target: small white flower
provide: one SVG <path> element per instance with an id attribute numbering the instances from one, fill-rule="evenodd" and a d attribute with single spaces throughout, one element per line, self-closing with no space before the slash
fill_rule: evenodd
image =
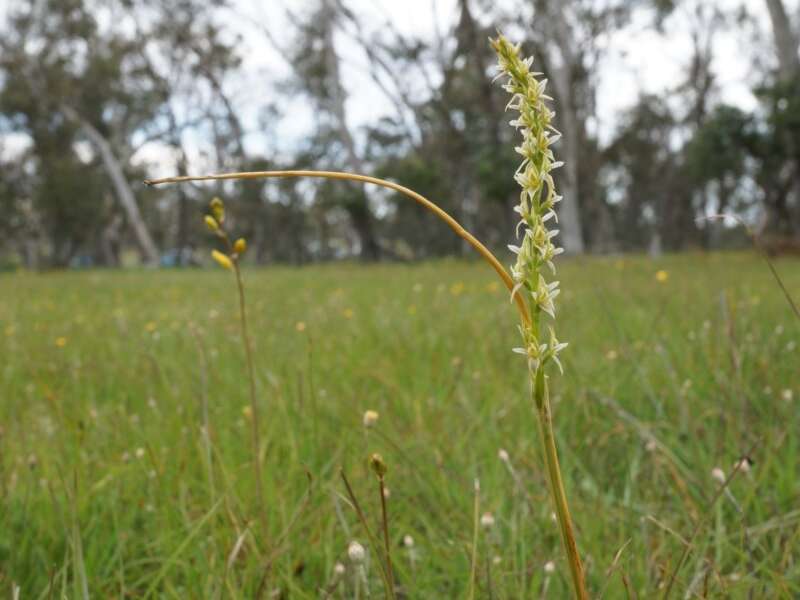
<path id="1" fill-rule="evenodd" d="M 521 189 L 519 205 L 513 210 L 521 216 L 516 232 L 518 238 L 520 226 L 525 231 L 519 246 L 510 245 L 509 250 L 518 256 L 516 262 L 511 268 L 511 275 L 514 282 L 511 298 L 523 287 L 531 293 L 530 301 L 536 309 L 554 319 L 556 311 L 554 301 L 559 294 L 558 281 L 547 283 L 541 272 L 545 265 L 555 274 L 555 267 L 551 259 L 564 251 L 553 244 L 553 240 L 559 233 L 558 229 L 548 230 L 544 223 L 553 219 L 558 222 L 553 206 L 562 199 L 557 193 L 551 172 L 564 164 L 555 160 L 551 147 L 562 135 L 553 128 L 551 123 L 554 113 L 546 103 L 552 99 L 545 94 L 547 79 L 536 79 L 540 75 L 530 70 L 533 59 L 519 57 L 520 48 L 500 34 L 492 43 L 498 57 L 499 74 L 508 78 L 503 88 L 512 95 L 505 110 L 514 110 L 518 113 L 509 124 L 522 134 L 522 141 L 514 150 L 524 158 L 513 176 Z M 523 332 L 524 347 L 514 351 L 528 356 L 529 368 L 534 371 L 551 359 L 561 368 L 557 353 L 566 346 L 553 343 L 550 350 L 536 338 L 538 330 L 532 326 L 529 331 Z"/>
<path id="2" fill-rule="evenodd" d="M 492 527 L 495 523 L 495 519 L 491 512 L 485 512 L 480 519 L 480 523 L 483 527 L 488 528 Z"/>
<path id="3" fill-rule="evenodd" d="M 734 463 L 733 468 L 738 470 L 739 472 L 746 473 L 750 471 L 752 463 L 749 457 L 744 456 L 740 459 Z"/>
<path id="4" fill-rule="evenodd" d="M 781 397 L 784 401 L 789 402 L 793 399 L 793 392 L 792 390 L 787 388 L 781 391 Z"/>
<path id="5" fill-rule="evenodd" d="M 140 447 L 136 449 L 135 454 L 136 458 L 140 459 L 144 457 L 145 453 L 145 452 L 144 448 Z"/>
<path id="6" fill-rule="evenodd" d="M 724 484 L 726 480 L 726 476 L 723 470 L 718 467 L 712 468 L 711 474 L 712 478 L 721 484 Z"/>
<path id="7" fill-rule="evenodd" d="M 498 456 L 501 461 L 507 463 L 509 460 L 509 456 L 508 452 L 504 449 L 500 448 L 498 452 Z"/>
<path id="8" fill-rule="evenodd" d="M 351 541 L 349 545 L 347 550 L 348 556 L 351 562 L 355 564 L 359 564 L 363 562 L 365 558 L 366 553 L 364 548 L 359 542 L 355 541 Z"/>
<path id="9" fill-rule="evenodd" d="M 335 575 L 339 576 L 343 575 L 346 571 L 345 567 L 342 563 L 338 562 L 334 565 L 333 571 Z"/>
<path id="10" fill-rule="evenodd" d="M 554 573 L 556 568 L 554 561 L 549 561 L 545 563 L 544 568 L 545 573 L 550 574 Z"/>
<path id="11" fill-rule="evenodd" d="M 403 543 L 404 547 L 408 548 L 412 548 L 414 545 L 414 540 L 412 536 L 408 534 L 406 534 L 403 538 Z"/>

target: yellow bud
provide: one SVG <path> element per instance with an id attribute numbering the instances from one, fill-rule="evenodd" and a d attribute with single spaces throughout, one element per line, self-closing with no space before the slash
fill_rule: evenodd
<path id="1" fill-rule="evenodd" d="M 387 471 L 387 467 L 381 455 L 374 452 L 370 457 L 369 462 L 370 466 L 375 473 L 379 478 L 383 478 Z"/>
<path id="2" fill-rule="evenodd" d="M 234 247 L 234 251 L 239 255 L 245 254 L 247 247 L 246 241 L 244 238 L 240 238 L 235 241 Z"/>
<path id="3" fill-rule="evenodd" d="M 225 218 L 225 214 L 224 205 L 221 199 L 216 197 L 212 199 L 210 205 L 210 209 L 213 216 L 219 224 L 223 223 Z"/>
<path id="4" fill-rule="evenodd" d="M 210 231 L 215 233 L 219 231 L 219 226 L 216 220 L 210 215 L 206 215 L 204 218 L 206 225 Z"/>
<path id="5" fill-rule="evenodd" d="M 227 269 L 232 270 L 233 268 L 233 264 L 230 258 L 226 255 L 216 250 L 212 250 L 212 258 L 221 266 Z"/>

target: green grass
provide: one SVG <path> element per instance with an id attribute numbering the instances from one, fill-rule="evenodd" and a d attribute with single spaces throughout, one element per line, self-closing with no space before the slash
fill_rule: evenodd
<path id="1" fill-rule="evenodd" d="M 566 598 L 570 588 L 557 525 L 553 522 L 524 360 L 510 351 L 518 342 L 515 312 L 490 269 L 476 263 L 439 262 L 415 266 L 279 268 L 245 271 L 262 415 L 268 536 L 260 536 L 252 475 L 244 356 L 238 333 L 235 286 L 230 272 L 213 271 L 99 272 L 0 276 L 0 594 L 20 585 L 22 598 L 71 597 L 252 598 L 263 580 L 264 597 L 316 598 L 329 586 L 334 598 L 352 598 L 357 573 L 346 557 L 349 541 L 368 542 L 338 474 L 343 467 L 375 533 L 380 532 L 378 486 L 366 462 L 371 451 L 382 454 L 388 466 L 388 506 L 395 577 L 410 598 L 466 597 L 471 567 L 475 478 L 481 479 L 480 512 L 492 512 L 495 525 L 480 528 L 476 598 Z M 563 355 L 566 375 L 551 377 L 555 424 L 567 489 L 592 596 L 625 597 L 623 576 L 641 598 L 652 597 L 673 568 L 697 521 L 707 517 L 675 587 L 714 597 L 792 598 L 800 596 L 799 325 L 761 258 L 747 254 L 693 254 L 652 261 L 636 258 L 562 260 L 559 337 L 572 343 Z M 718 486 L 710 473 L 715 466 L 730 474 L 734 461 L 756 441 L 753 469 L 737 477 L 710 514 L 705 507 Z M 787 259 L 776 263 L 790 291 L 800 297 L 800 261 Z M 372 597 L 384 597 L 375 555 L 367 566 Z M 361 426 L 367 408 L 381 413 L 374 429 Z M 202 436 L 203 402 L 207 401 L 211 445 Z M 348 568 L 335 586 L 336 561 Z M 659 269 L 669 272 L 666 283 L 655 280 Z M 509 452 L 508 465 L 498 458 L 500 448 Z M 606 572 L 623 546 L 611 576 Z"/>

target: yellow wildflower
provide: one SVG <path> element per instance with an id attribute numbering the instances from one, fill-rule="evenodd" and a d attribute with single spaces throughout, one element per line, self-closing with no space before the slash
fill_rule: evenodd
<path id="1" fill-rule="evenodd" d="M 211 213 L 215 220 L 220 224 L 224 223 L 225 217 L 224 205 L 221 199 L 216 197 L 211 200 L 210 207 Z"/>
<path id="2" fill-rule="evenodd" d="M 450 287 L 450 293 L 455 296 L 458 296 L 464 292 L 465 287 L 463 282 L 459 282 L 452 284 Z"/>
<path id="3" fill-rule="evenodd" d="M 233 264 L 230 258 L 226 255 L 216 250 L 212 250 L 212 258 L 221 266 L 227 269 L 232 270 L 233 268 Z"/>
<path id="4" fill-rule="evenodd" d="M 219 226 L 216 220 L 211 215 L 207 215 L 204 217 L 205 223 L 209 230 L 215 233 L 219 231 Z"/>

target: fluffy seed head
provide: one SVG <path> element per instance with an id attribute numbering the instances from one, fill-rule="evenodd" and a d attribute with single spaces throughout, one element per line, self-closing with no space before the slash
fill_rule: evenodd
<path id="1" fill-rule="evenodd" d="M 359 542 L 355 541 L 351 541 L 348 547 L 347 553 L 348 553 L 349 560 L 355 564 L 360 564 L 364 561 L 366 553 L 364 548 Z"/>
<path id="2" fill-rule="evenodd" d="M 719 467 L 715 467 L 711 472 L 712 478 L 721 484 L 724 484 L 726 480 L 726 476 L 723 470 Z"/>
<path id="3" fill-rule="evenodd" d="M 363 419 L 363 426 L 367 428 L 373 427 L 377 422 L 379 418 L 379 413 L 374 410 L 368 410 L 364 412 Z"/>

